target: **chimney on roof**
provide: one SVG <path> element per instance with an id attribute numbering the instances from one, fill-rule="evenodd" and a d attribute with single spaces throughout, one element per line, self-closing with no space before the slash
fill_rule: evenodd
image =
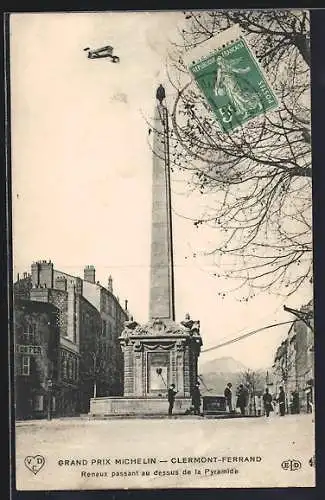
<path id="1" fill-rule="evenodd" d="M 95 284 L 95 267 L 92 265 L 87 265 L 84 269 L 84 280 L 91 283 Z"/>
<path id="2" fill-rule="evenodd" d="M 125 311 L 129 310 L 128 309 L 128 301 L 129 300 L 125 299 Z"/>
<path id="3" fill-rule="evenodd" d="M 108 289 L 112 294 L 113 292 L 113 280 L 111 275 L 109 275 L 108 282 Z"/>

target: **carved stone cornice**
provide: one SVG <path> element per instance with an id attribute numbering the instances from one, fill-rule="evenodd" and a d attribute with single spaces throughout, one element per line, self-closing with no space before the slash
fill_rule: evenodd
<path id="1" fill-rule="evenodd" d="M 124 329 L 121 335 L 121 339 L 125 339 L 139 336 L 140 337 L 144 336 L 153 337 L 173 337 L 177 336 L 186 337 L 200 337 L 200 322 L 187 319 L 181 323 L 177 323 L 171 320 L 158 318 L 150 321 L 143 325 L 141 325 L 134 321 L 128 321 L 124 323 Z"/>

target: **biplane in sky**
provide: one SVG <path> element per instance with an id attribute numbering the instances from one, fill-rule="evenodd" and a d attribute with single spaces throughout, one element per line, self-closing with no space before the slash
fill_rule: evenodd
<path id="1" fill-rule="evenodd" d="M 117 63 L 121 60 L 120 59 L 119 57 L 113 54 L 114 47 L 110 46 L 106 46 L 96 49 L 91 49 L 88 47 L 83 50 L 88 52 L 88 58 L 92 59 L 103 58 L 110 58 L 112 63 Z"/>

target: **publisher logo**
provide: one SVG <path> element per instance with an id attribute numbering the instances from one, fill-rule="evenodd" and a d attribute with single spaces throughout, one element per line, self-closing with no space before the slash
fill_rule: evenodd
<path id="1" fill-rule="evenodd" d="M 41 455 L 36 455 L 34 456 L 26 456 L 25 460 L 24 461 L 25 465 L 32 473 L 36 475 L 43 467 L 45 464 L 45 458 Z"/>
<path id="2" fill-rule="evenodd" d="M 281 466 L 284 470 L 291 471 L 296 471 L 300 469 L 301 469 L 302 465 L 300 461 L 295 459 L 287 459 L 289 460 L 284 460 L 281 465 Z"/>

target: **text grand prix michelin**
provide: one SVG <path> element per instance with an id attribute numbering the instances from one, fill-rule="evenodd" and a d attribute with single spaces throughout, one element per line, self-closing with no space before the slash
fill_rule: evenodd
<path id="1" fill-rule="evenodd" d="M 212 456 L 208 457 L 202 456 L 197 457 L 173 457 L 166 460 L 162 460 L 156 457 L 136 457 L 114 458 L 110 458 L 106 457 L 85 459 L 86 458 L 78 458 L 58 459 L 58 466 L 82 466 L 89 465 L 96 466 L 119 465 L 151 465 L 163 462 L 169 462 L 173 464 L 198 464 L 222 462 L 233 463 L 249 463 L 253 462 L 257 463 L 262 461 L 262 457 L 258 456 Z"/>

